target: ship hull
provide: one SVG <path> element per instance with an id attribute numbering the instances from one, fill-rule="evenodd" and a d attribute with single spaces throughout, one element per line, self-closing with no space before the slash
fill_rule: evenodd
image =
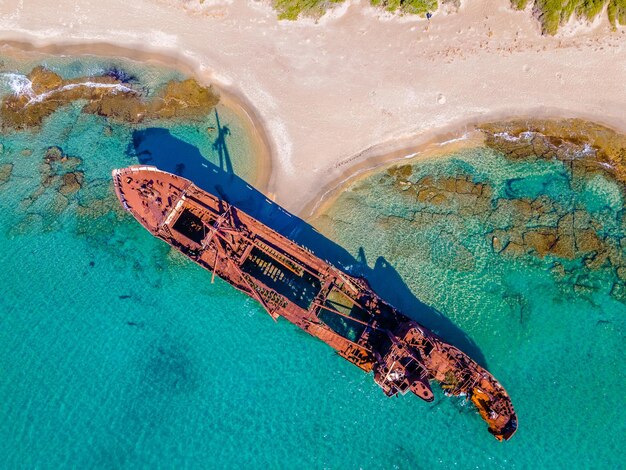
<path id="1" fill-rule="evenodd" d="M 354 277 L 336 268 L 237 208 L 198 188 L 187 179 L 148 166 L 136 166 L 113 171 L 114 186 L 121 203 L 148 231 L 169 244 L 209 271 L 212 278 L 218 276 L 259 302 L 274 320 L 283 317 L 335 349 L 337 353 L 366 372 L 373 372 L 375 381 L 388 396 L 411 391 L 427 402 L 435 398 L 429 382 L 437 380 L 448 395 L 466 395 L 477 408 L 482 418 L 488 423 L 490 432 L 499 440 L 510 439 L 517 427 L 517 419 L 510 400 L 503 387 L 485 370 L 465 354 L 430 331 L 402 314 L 378 297 L 364 279 Z"/>

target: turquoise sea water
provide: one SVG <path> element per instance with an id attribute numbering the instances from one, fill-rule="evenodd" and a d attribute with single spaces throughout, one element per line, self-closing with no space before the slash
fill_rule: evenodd
<path id="1" fill-rule="evenodd" d="M 0 165 L 12 164 L 10 179 L 0 186 L 0 410 L 0 456 L 5 468 L 124 468 L 147 467 L 214 468 L 436 468 L 620 467 L 622 439 L 626 431 L 623 362 L 626 306 L 610 293 L 615 275 L 601 268 L 588 275 L 584 289 L 570 286 L 580 267 L 568 267 L 569 274 L 557 277 L 551 260 L 528 257 L 508 258 L 493 252 L 481 231 L 487 223 L 479 216 L 463 218 L 447 207 L 441 218 L 417 219 L 416 204 L 383 172 L 351 187 L 319 224 L 329 235 L 370 265 L 351 268 L 369 272 L 379 284 L 397 271 L 406 287 L 469 335 L 477 352 L 510 393 L 519 416 L 519 431 L 507 444 L 495 441 L 471 405 L 440 395 L 430 405 L 413 396 L 387 399 L 369 377 L 287 322 L 274 323 L 255 302 L 216 279 L 153 237 L 120 209 L 110 184 L 110 169 L 138 162 L 137 137 L 143 131 L 82 114 L 78 103 L 53 114 L 40 130 L 1 135 Z M 511 164 L 489 151 L 479 151 L 414 165 L 413 176 L 468 174 L 493 186 L 494 194 L 535 197 L 542 192 L 594 214 L 618 242 L 623 235 L 622 194 L 601 176 L 573 186 L 560 165 L 547 163 Z M 42 188 L 42 161 L 49 146 L 59 146 L 85 176 L 80 191 L 59 197 L 58 181 Z M 220 124 L 229 126 L 228 149 L 234 172 L 251 181 L 257 164 L 237 118 L 220 107 Z M 200 125 L 161 122 L 154 125 L 199 149 L 208 164 L 219 165 L 220 153 L 214 146 L 216 136 L 206 132 L 215 115 Z M 106 69 L 109 64 L 95 60 L 55 59 L 47 64 L 67 76 Z M 154 88 L 175 74 L 125 62 L 120 65 Z M 159 144 L 146 144 L 156 158 Z M 4 71 L 20 69 L 6 61 Z"/>
<path id="2" fill-rule="evenodd" d="M 511 161 L 494 151 L 482 147 L 442 157 L 412 160 L 410 177 L 398 176 L 397 170 L 381 171 L 351 185 L 315 224 L 354 253 L 363 250 L 372 264 L 392 264 L 417 298 L 443 312 L 477 344 L 490 371 L 503 383 L 512 398 L 519 418 L 519 430 L 512 440 L 499 446 L 465 434 L 457 423 L 429 422 L 431 429 L 448 435 L 436 437 L 437 447 L 450 450 L 444 458 L 425 457 L 423 462 L 477 468 L 490 467 L 623 468 L 622 444 L 626 429 L 624 388 L 626 380 L 622 365 L 626 343 L 626 307 L 622 282 L 615 273 L 625 263 L 626 224 L 623 207 L 623 188 L 603 175 L 574 176 L 568 164 L 557 161 Z M 520 232 L 520 220 L 524 222 L 522 232 L 558 226 L 573 216 L 575 232 L 593 229 L 606 242 L 590 254 L 599 262 L 586 264 L 582 257 L 571 260 L 537 253 L 511 254 L 493 249 L 491 235 L 496 228 L 502 233 Z M 532 201 L 533 213 L 525 217 L 514 203 Z M 463 183 L 482 184 L 483 198 L 472 195 Z M 388 298 L 398 306 L 404 300 L 390 291 Z M 380 275 L 374 282 L 382 290 L 387 279 Z M 454 179 L 458 193 L 444 191 Z M 451 402 L 440 403 L 441 408 L 456 408 Z M 602 249 L 611 254 L 611 260 L 602 258 Z M 443 194 L 445 201 L 432 198 Z"/>

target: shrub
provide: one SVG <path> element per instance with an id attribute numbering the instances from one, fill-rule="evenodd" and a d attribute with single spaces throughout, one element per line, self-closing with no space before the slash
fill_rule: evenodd
<path id="1" fill-rule="evenodd" d="M 607 12 L 610 22 L 613 26 L 618 23 L 626 26 L 626 0 L 534 0 L 534 12 L 541 22 L 543 33 L 555 35 L 560 25 L 569 20 L 573 14 L 580 18 L 584 18 L 591 21 L 601 12 L 604 6 L 608 3 Z M 529 0 L 510 0 L 513 8 L 520 9 L 524 9 L 527 5 Z"/>

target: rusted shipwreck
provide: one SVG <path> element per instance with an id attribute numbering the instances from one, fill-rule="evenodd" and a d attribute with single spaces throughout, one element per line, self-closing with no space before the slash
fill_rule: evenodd
<path id="1" fill-rule="evenodd" d="M 434 399 L 430 381 L 438 381 L 447 395 L 464 395 L 474 404 L 489 427 L 489 431 L 499 440 L 508 440 L 516 431 L 517 419 L 509 396 L 492 375 L 460 350 L 446 343 L 432 332 L 399 312 L 376 295 L 365 280 L 347 274 L 228 203 L 200 189 L 187 179 L 149 166 L 132 166 L 113 171 L 114 186 L 120 202 L 145 228 L 211 272 L 258 301 L 274 320 L 283 317 L 334 348 L 338 354 L 367 372 L 373 372 L 375 381 L 388 397 L 409 391 L 428 402 Z"/>

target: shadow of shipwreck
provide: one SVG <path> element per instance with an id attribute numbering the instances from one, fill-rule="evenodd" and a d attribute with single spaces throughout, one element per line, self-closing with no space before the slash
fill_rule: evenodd
<path id="1" fill-rule="evenodd" d="M 368 264 L 362 247 L 359 251 L 357 259 L 346 250 L 320 233 L 310 225 L 273 202 L 234 173 L 226 141 L 229 131 L 228 126 L 220 126 L 219 117 L 216 111 L 218 135 L 213 147 L 217 154 L 218 163 L 214 164 L 204 157 L 197 148 L 179 139 L 163 128 L 150 128 L 134 131 L 128 151 L 129 156 L 135 157 L 143 164 L 153 165 L 162 170 L 177 174 L 193 181 L 197 186 L 239 208 L 278 232 L 310 250 L 319 257 L 353 275 L 365 277 L 379 295 L 406 315 L 440 335 L 446 341 L 458 347 L 483 366 L 487 366 L 484 356 L 474 341 L 439 311 L 423 303 L 415 297 L 393 266 L 384 257 L 379 257 L 371 268 Z"/>

